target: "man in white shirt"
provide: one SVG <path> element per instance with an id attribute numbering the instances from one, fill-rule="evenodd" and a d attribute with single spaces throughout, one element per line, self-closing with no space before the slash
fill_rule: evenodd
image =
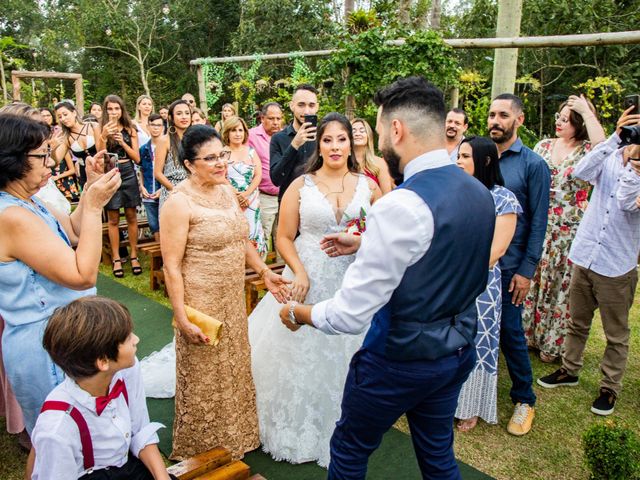
<path id="1" fill-rule="evenodd" d="M 342 414 L 332 438 L 329 479 L 365 479 L 369 455 L 379 446 L 383 435 L 402 414 L 407 415 L 420 468 L 425 478 L 460 479 L 453 452 L 453 419 L 461 386 L 475 364 L 475 347 L 473 342 L 477 321 L 475 299 L 486 287 L 488 262 L 495 221 L 494 204 L 490 193 L 482 184 L 451 163 L 444 142 L 445 107 L 442 92 L 420 76 L 400 80 L 377 93 L 379 146 L 394 178 L 402 172 L 405 182 L 378 201 L 369 212 L 361 242 L 347 234 L 330 235 L 323 242 L 323 248 L 331 257 L 360 250 L 345 275 L 342 286 L 333 298 L 313 306 L 290 303 L 281 310 L 282 324 L 294 331 L 307 324 L 329 334 L 356 334 L 370 326 L 362 348 L 351 361 L 342 402 Z"/>

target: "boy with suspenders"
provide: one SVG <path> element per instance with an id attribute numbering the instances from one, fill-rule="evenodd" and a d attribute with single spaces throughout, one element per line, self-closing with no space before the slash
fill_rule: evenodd
<path id="1" fill-rule="evenodd" d="M 159 441 L 156 431 L 164 426 L 149 421 L 139 363 L 135 355 L 138 338 L 132 331 L 132 320 L 127 308 L 115 301 L 102 297 L 91 296 L 81 298 L 53 312 L 44 334 L 43 344 L 52 359 L 68 377 L 49 394 L 43 406 L 32 435 L 35 457 L 31 479 L 35 480 L 52 479 L 114 480 L 118 479 L 139 480 L 165 480 L 170 478 L 157 446 Z"/>

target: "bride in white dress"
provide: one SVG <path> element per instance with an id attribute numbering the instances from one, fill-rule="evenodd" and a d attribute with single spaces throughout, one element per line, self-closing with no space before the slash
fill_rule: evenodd
<path id="1" fill-rule="evenodd" d="M 249 338 L 252 350 L 252 366 L 257 396 L 260 436 L 263 449 L 276 459 L 297 463 L 313 461 L 326 468 L 329 462 L 329 442 L 340 413 L 341 398 L 350 360 L 362 343 L 364 335 L 328 336 L 312 328 L 304 328 L 294 334 L 282 325 L 279 316 L 280 307 L 271 294 L 267 294 L 249 317 Z M 344 115 L 332 113 L 324 117 L 318 128 L 318 148 L 315 157 L 310 160 L 308 173 L 293 182 L 282 199 L 277 236 L 277 248 L 288 265 L 282 276 L 292 280 L 292 300 L 313 304 L 332 297 L 340 286 L 346 270 L 354 256 L 329 257 L 320 248 L 320 242 L 324 235 L 345 230 L 349 221 L 368 211 L 372 202 L 382 194 L 376 184 L 359 173 L 352 147 L 352 127 Z"/>

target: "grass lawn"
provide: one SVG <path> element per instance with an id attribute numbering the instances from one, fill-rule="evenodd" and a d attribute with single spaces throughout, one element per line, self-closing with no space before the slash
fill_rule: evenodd
<path id="1" fill-rule="evenodd" d="M 499 425 L 491 426 L 480 421 L 476 429 L 468 433 L 456 433 L 455 447 L 457 456 L 463 461 L 498 479 L 556 479 L 587 480 L 588 473 L 584 465 L 581 442 L 582 433 L 592 424 L 604 420 L 589 411 L 591 403 L 598 393 L 600 375 L 598 366 L 606 343 L 600 321 L 596 318 L 585 353 L 585 364 L 578 387 L 548 390 L 535 386 L 535 391 L 538 397 L 534 426 L 530 434 L 523 437 L 513 437 L 506 432 L 506 425 L 512 413 L 512 405 L 509 397 L 510 381 L 504 363 L 501 358 L 498 387 Z M 631 313 L 631 335 L 630 356 L 625 377 L 625 386 L 616 406 L 616 411 L 611 417 L 637 430 L 640 423 L 640 308 L 640 295 L 636 295 L 636 301 Z M 20 451 L 14 438 L 6 433 L 4 419 L 0 417 L 0 480 L 22 480 L 26 455 Z M 130 264 L 125 264 L 126 277 L 119 282 L 169 307 L 169 302 L 160 291 L 153 292 L 149 291 L 148 262 L 142 262 L 146 272 L 135 278 L 130 272 Z M 558 366 L 544 364 L 531 354 L 535 379 L 554 370 Z M 399 420 L 397 427 L 407 432 L 406 422 Z M 110 268 L 101 266 L 101 273 L 110 275 Z"/>

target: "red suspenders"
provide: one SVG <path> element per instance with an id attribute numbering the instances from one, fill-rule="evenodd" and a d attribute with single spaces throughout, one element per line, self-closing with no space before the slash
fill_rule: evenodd
<path id="1" fill-rule="evenodd" d="M 66 402 L 50 400 L 44 402 L 41 412 L 53 410 L 56 411 L 62 411 L 69 415 L 75 422 L 79 430 L 81 445 L 82 448 L 84 469 L 87 470 L 92 469 L 95 463 L 94 460 L 93 446 L 89 429 L 86 421 L 78 409 Z M 122 394 L 124 397 L 128 406 L 128 396 L 126 386 L 123 386 Z"/>
<path id="2" fill-rule="evenodd" d="M 50 410 L 64 411 L 67 414 L 74 420 L 79 430 L 83 456 L 84 458 L 84 466 L 85 470 L 91 469 L 94 465 L 94 458 L 92 441 L 88 426 L 82 414 L 74 407 L 68 403 L 60 401 L 45 401 L 41 410 L 43 412 Z"/>

